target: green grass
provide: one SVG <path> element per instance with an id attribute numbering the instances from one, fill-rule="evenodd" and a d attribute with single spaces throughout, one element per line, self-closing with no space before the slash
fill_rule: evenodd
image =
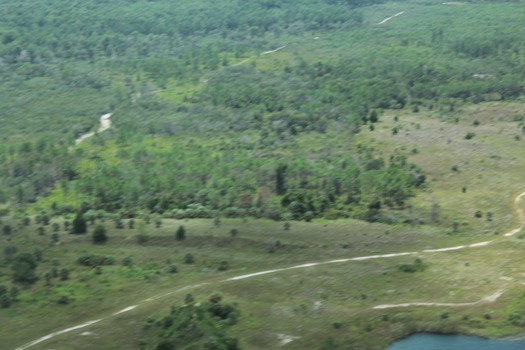
<path id="1" fill-rule="evenodd" d="M 44 259 L 36 272 L 41 276 L 55 265 L 71 268 L 69 281 L 53 280 L 50 287 L 45 286 L 42 278 L 30 289 L 20 291 L 20 302 L 0 311 L 7 317 L 9 326 L 2 328 L 2 338 L 6 347 L 13 348 L 44 334 L 100 317 L 104 320 L 88 328 L 61 335 L 33 348 L 90 349 L 95 342 L 99 348 L 137 347 L 142 335 L 142 326 L 148 316 L 161 317 L 173 303 L 181 303 L 187 291 L 180 291 L 144 304 L 145 299 L 173 292 L 182 287 L 207 282 L 200 287 L 189 290 L 199 299 L 217 290 L 241 305 L 242 316 L 233 331 L 246 349 L 262 349 L 279 346 L 279 333 L 299 337 L 285 346 L 291 349 L 318 346 L 330 336 L 339 343 L 353 348 L 380 349 L 397 337 L 419 330 L 457 331 L 488 336 L 503 336 L 522 333 L 520 328 L 511 324 L 507 318 L 514 312 L 521 312 L 523 287 L 519 267 L 523 260 L 521 251 L 525 242 L 515 237 L 505 238 L 501 235 L 517 225 L 512 214 L 513 197 L 523 190 L 519 181 L 524 165 L 517 160 L 524 158 L 521 143 L 513 138 L 518 122 L 513 121 L 520 112 L 521 104 L 494 103 L 467 107 L 451 116 L 438 111 L 415 113 L 383 112 L 375 132 L 363 131 L 357 141 L 372 144 L 379 151 L 390 152 L 393 147 L 419 150 L 408 159 L 425 169 L 429 180 L 427 189 L 411 200 L 414 216 L 428 218 L 433 199 L 440 204 L 440 221 L 432 225 L 396 225 L 372 224 L 354 220 L 316 220 L 312 223 L 292 222 L 290 231 L 284 231 L 283 223 L 257 219 L 221 219 L 221 227 L 214 227 L 212 219 L 178 220 L 164 219 L 161 228 L 155 228 L 153 223 L 145 226 L 150 241 L 143 245 L 137 245 L 138 229 L 115 229 L 112 220 L 104 221 L 110 239 L 106 245 L 92 245 L 90 235 L 74 236 L 60 231 L 61 245 L 49 247 L 50 227 L 45 236 L 37 236 L 36 225 L 18 226 L 19 219 L 10 223 L 17 228 L 11 238 L 2 236 L 2 245 L 17 245 L 20 251 L 31 251 L 36 247 L 44 248 Z M 336 259 L 455 246 L 493 239 L 497 241 L 486 247 L 439 253 L 423 253 L 402 257 L 322 265 L 301 269 L 294 269 L 238 281 L 222 282 L 226 278 L 274 268 L 290 267 L 307 262 L 320 262 Z M 415 307 L 399 309 L 373 310 L 374 305 L 413 302 L 476 302 L 502 288 L 507 290 L 496 303 L 462 307 Z M 74 263 L 79 256 L 88 253 L 114 256 L 118 264 L 102 267 L 102 274 L 96 275 L 94 270 Z M 424 272 L 406 273 L 398 271 L 397 265 L 411 263 L 419 256 L 428 267 Z M 474 140 L 463 139 L 475 119 L 480 121 Z M 175 233 L 180 224 L 185 226 L 188 238 L 182 242 L 174 240 Z M 473 217 L 476 209 L 494 212 L 492 221 Z M 120 316 L 109 317 L 112 313 L 131 305 L 141 305 L 136 309 Z M 269 241 L 282 243 L 275 253 L 269 254 L 266 250 Z M 135 263 L 132 268 L 120 266 L 121 259 L 130 255 Z M 62 294 L 72 297 L 70 305 L 57 305 L 56 301 Z M 192 252 L 196 262 L 191 265 L 183 264 L 183 256 Z M 171 263 L 177 264 L 180 273 L 170 275 L 168 268 Z M 217 271 L 220 261 L 228 261 L 230 270 Z M 452 232 L 452 220 L 460 221 L 458 232 Z M 304 143 L 314 142 L 321 148 L 322 140 L 310 140 L 305 136 Z M 395 125 L 403 131 L 394 136 L 390 131 Z M 237 238 L 229 237 L 233 228 L 239 231 Z M 0 271 L 7 278 L 10 271 L 4 266 Z M 459 164 L 459 173 L 450 169 L 453 164 Z M 339 330 L 333 327 L 334 321 L 343 324 Z M 440 318 L 444 312 L 450 313 L 447 319 Z M 85 331 L 95 335 L 78 336 Z M 467 193 L 462 193 L 461 186 L 467 186 Z M 34 325 L 29 328 L 19 326 L 30 323 Z M 485 320 L 486 312 L 493 317 Z"/>

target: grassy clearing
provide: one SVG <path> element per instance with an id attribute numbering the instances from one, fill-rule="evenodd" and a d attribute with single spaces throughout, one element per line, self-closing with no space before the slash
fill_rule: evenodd
<path id="1" fill-rule="evenodd" d="M 278 348 L 284 336 L 298 337 L 285 346 L 291 349 L 318 348 L 331 337 L 344 348 L 381 349 L 393 339 L 411 332 L 425 330 L 458 331 L 489 336 L 502 336 L 521 333 L 519 321 L 508 320 L 515 313 L 521 314 L 523 301 L 522 248 L 525 241 L 517 237 L 506 238 L 501 235 L 516 224 L 512 211 L 513 197 L 523 189 L 519 181 L 523 170 L 523 147 L 514 137 L 517 129 L 520 104 L 489 104 L 463 108 L 452 115 L 443 112 L 383 113 L 375 132 L 363 131 L 358 138 L 387 153 L 393 148 L 418 149 L 409 159 L 427 171 L 429 188 L 412 200 L 413 216 L 429 217 L 433 201 L 440 205 L 439 221 L 433 225 L 392 226 L 349 220 L 318 220 L 312 223 L 292 222 L 290 230 L 284 231 L 283 223 L 264 220 L 222 219 L 220 227 L 215 227 L 212 220 L 163 220 L 161 228 L 146 224 L 147 243 L 139 245 L 136 237 L 140 229 L 116 229 L 111 221 L 104 222 L 110 238 L 106 245 L 92 245 L 90 235 L 77 236 L 59 232 L 61 245 L 49 247 L 50 225 L 45 236 L 37 236 L 37 225 L 19 226 L 20 219 L 10 222 L 16 228 L 11 237 L 2 236 L 2 246 L 16 245 L 25 252 L 41 247 L 45 258 L 36 271 L 40 276 L 55 266 L 70 268 L 70 281 L 52 280 L 50 287 L 41 278 L 31 290 L 21 290 L 19 303 L 0 311 L 9 321 L 1 336 L 7 348 L 13 348 L 44 334 L 93 319 L 104 318 L 100 323 L 53 338 L 33 348 L 77 349 L 108 348 L 137 347 L 142 338 L 142 328 L 147 317 L 159 317 L 167 312 L 170 305 L 181 302 L 188 291 L 183 290 L 144 303 L 149 298 L 175 292 L 178 288 L 204 283 L 201 287 L 188 289 L 199 299 L 217 291 L 241 304 L 242 317 L 233 330 L 247 349 Z M 407 251 L 420 253 L 408 256 L 333 264 L 288 270 L 237 281 L 221 282 L 230 277 L 310 262 Z M 505 288 L 503 296 L 494 303 L 460 307 L 416 307 L 373 310 L 375 305 L 414 302 L 471 303 L 490 295 Z M 100 275 L 92 268 L 76 265 L 75 260 L 82 254 L 112 255 L 116 261 L 115 266 L 104 266 Z M 438 253 L 421 253 L 426 249 L 448 247 L 495 239 L 494 243 L 485 247 Z M 419 256 L 427 267 L 424 272 L 406 273 L 398 270 L 399 264 L 411 264 Z M 180 224 L 186 226 L 187 240 L 175 241 L 175 233 Z M 131 305 L 140 305 L 135 310 L 116 316 L 109 315 Z M 61 295 L 68 295 L 73 301 L 67 305 L 56 305 Z M 193 254 L 196 263 L 189 265 L 182 263 L 187 252 Z M 134 264 L 132 268 L 119 265 L 126 256 L 131 256 Z M 230 270 L 218 271 L 220 261 L 228 261 Z M 268 243 L 280 243 L 273 254 L 267 252 Z M 175 275 L 167 271 L 173 262 L 180 270 Z M 475 130 L 476 136 L 470 140 L 463 139 L 469 130 Z M 485 213 L 481 219 L 473 216 L 477 209 Z M 453 232 L 452 223 L 459 220 L 458 232 Z M 486 211 L 493 211 L 492 221 L 487 221 Z M 10 272 L 4 265 L 0 271 L 6 277 Z M 232 229 L 239 230 L 236 238 L 229 235 Z M 400 128 L 397 135 L 392 135 L 392 128 Z M 459 171 L 450 170 L 453 165 L 458 165 Z M 474 128 L 473 120 L 481 124 Z"/>
<path id="2" fill-rule="evenodd" d="M 512 212 L 513 197 L 523 190 L 521 175 L 525 169 L 524 164 L 518 160 L 525 156 L 522 142 L 514 137 L 521 132 L 520 128 L 522 112 L 519 104 L 493 103 L 468 107 L 463 111 L 455 113 L 427 112 L 398 115 L 390 113 L 381 116 L 382 126 L 371 132 L 366 131 L 361 136 L 364 142 L 372 140 L 378 149 L 390 150 L 394 147 L 413 151 L 409 159 L 426 170 L 430 184 L 428 190 L 418 195 L 413 201 L 413 207 L 429 211 L 433 202 L 440 205 L 441 225 L 451 227 L 453 220 L 461 223 L 459 231 L 484 236 L 501 232 L 514 224 Z M 468 132 L 473 132 L 477 135 L 471 140 L 464 139 Z M 493 212 L 492 221 L 487 221 L 486 212 Z M 476 218 L 475 213 L 479 209 L 483 214 L 483 218 Z M 392 132 L 394 128 L 400 130 L 395 136 Z M 480 124 L 474 127 L 476 120 Z"/>

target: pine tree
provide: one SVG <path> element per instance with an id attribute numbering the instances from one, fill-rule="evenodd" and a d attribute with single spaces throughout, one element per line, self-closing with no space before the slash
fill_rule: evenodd
<path id="1" fill-rule="evenodd" d="M 108 238 L 106 234 L 106 230 L 104 226 L 98 224 L 93 232 L 93 243 L 98 244 L 102 244 L 106 242 Z"/>
<path id="2" fill-rule="evenodd" d="M 185 230 L 184 226 L 180 226 L 177 231 L 176 234 L 176 240 L 181 241 L 185 239 Z"/>
<path id="3" fill-rule="evenodd" d="M 75 234 L 83 234 L 87 232 L 87 225 L 82 213 L 78 212 L 72 224 L 72 233 Z"/>

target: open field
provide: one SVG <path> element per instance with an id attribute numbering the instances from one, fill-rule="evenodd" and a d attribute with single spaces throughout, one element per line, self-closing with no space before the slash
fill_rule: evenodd
<path id="1" fill-rule="evenodd" d="M 11 239 L 2 236 L 3 244 L 16 244 L 30 251 L 35 247 L 43 248 L 43 260 L 38 269 L 43 272 L 55 266 L 70 268 L 70 279 L 66 281 L 53 280 L 47 287 L 42 279 L 30 290 L 20 292 L 20 302 L 2 311 L 9 323 L 2 329 L 5 348 L 14 348 L 42 335 L 91 320 L 103 319 L 94 325 L 63 334 L 31 347 L 35 349 L 75 349 L 136 347 L 143 338 L 142 327 L 147 317 L 160 317 L 173 304 L 181 303 L 188 290 L 198 299 L 217 291 L 241 304 L 242 317 L 233 330 L 245 348 L 252 349 L 285 346 L 290 349 L 320 346 L 330 337 L 344 348 L 380 349 L 397 337 L 419 330 L 459 331 L 487 336 L 505 336 L 521 333 L 519 325 L 508 320 L 513 313 L 521 314 L 524 276 L 521 232 L 507 238 L 502 234 L 520 225 L 513 207 L 514 197 L 524 189 L 520 180 L 524 170 L 522 141 L 515 138 L 520 131 L 521 104 L 494 103 L 465 107 L 451 115 L 441 112 L 399 113 L 385 112 L 373 132 L 364 131 L 359 138 L 380 150 L 394 148 L 418 149 L 409 159 L 427 170 L 428 188 L 411 201 L 413 215 L 427 217 L 433 200 L 439 204 L 439 222 L 435 225 L 387 225 L 348 220 L 316 220 L 312 223 L 292 222 L 289 232 L 283 229 L 283 223 L 258 219 L 223 219 L 219 228 L 210 220 L 163 220 L 161 228 L 155 228 L 153 223 L 145 226 L 150 239 L 143 245 L 137 244 L 138 229 L 114 229 L 112 221 L 105 222 L 110 240 L 104 245 L 92 245 L 90 236 L 77 236 L 59 232 L 61 245 L 48 245 L 50 233 L 37 237 L 36 226 L 19 226 Z M 230 277 L 314 262 L 402 252 L 415 252 L 409 255 L 358 261 L 349 261 L 281 271 L 240 280 L 224 281 Z M 375 305 L 417 302 L 473 303 L 502 290 L 504 294 L 492 303 L 453 307 L 411 307 L 374 310 Z M 114 266 L 104 266 L 98 276 L 93 269 L 75 264 L 77 257 L 88 253 L 114 256 L 117 262 Z M 398 271 L 399 264 L 410 264 L 419 257 L 427 267 L 423 272 L 409 273 Z M 465 249 L 432 253 L 422 251 L 488 241 L 493 243 Z M 187 240 L 175 241 L 174 233 L 181 224 L 187 229 Z M 134 267 L 122 267 L 119 262 L 126 256 L 132 256 Z M 68 295 L 72 301 L 67 305 L 55 305 L 60 295 Z M 136 309 L 113 317 L 109 315 L 132 305 L 138 305 Z M 188 252 L 195 256 L 195 264 L 186 265 L 182 261 Z M 267 253 L 268 242 L 280 242 L 274 253 Z M 224 272 L 216 270 L 221 261 L 228 261 L 230 268 Z M 167 273 L 170 263 L 177 263 L 179 273 Z M 477 134 L 472 140 L 465 140 L 463 135 L 472 130 Z M 451 226 L 454 219 L 460 222 L 456 233 Z M 233 227 L 240 231 L 236 237 L 229 236 Z M 474 217 L 476 209 L 483 212 L 483 218 Z M 494 213 L 490 222 L 486 217 L 487 211 Z M 294 340 L 283 345 L 287 335 Z M 391 131 L 394 127 L 400 130 L 395 136 Z M 162 296 L 152 301 L 144 301 L 155 296 Z M 453 165 L 458 165 L 458 171 L 450 170 Z M 181 287 L 199 285 L 178 291 Z"/>

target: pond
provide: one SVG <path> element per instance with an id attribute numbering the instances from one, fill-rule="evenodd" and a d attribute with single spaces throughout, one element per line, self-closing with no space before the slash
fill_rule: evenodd
<path id="1" fill-rule="evenodd" d="M 419 333 L 398 341 L 389 347 L 388 350 L 444 350 L 506 350 L 521 350 L 525 349 L 525 339 L 518 340 L 502 339 L 486 339 L 478 337 L 458 335 L 447 335 L 424 333 Z"/>

